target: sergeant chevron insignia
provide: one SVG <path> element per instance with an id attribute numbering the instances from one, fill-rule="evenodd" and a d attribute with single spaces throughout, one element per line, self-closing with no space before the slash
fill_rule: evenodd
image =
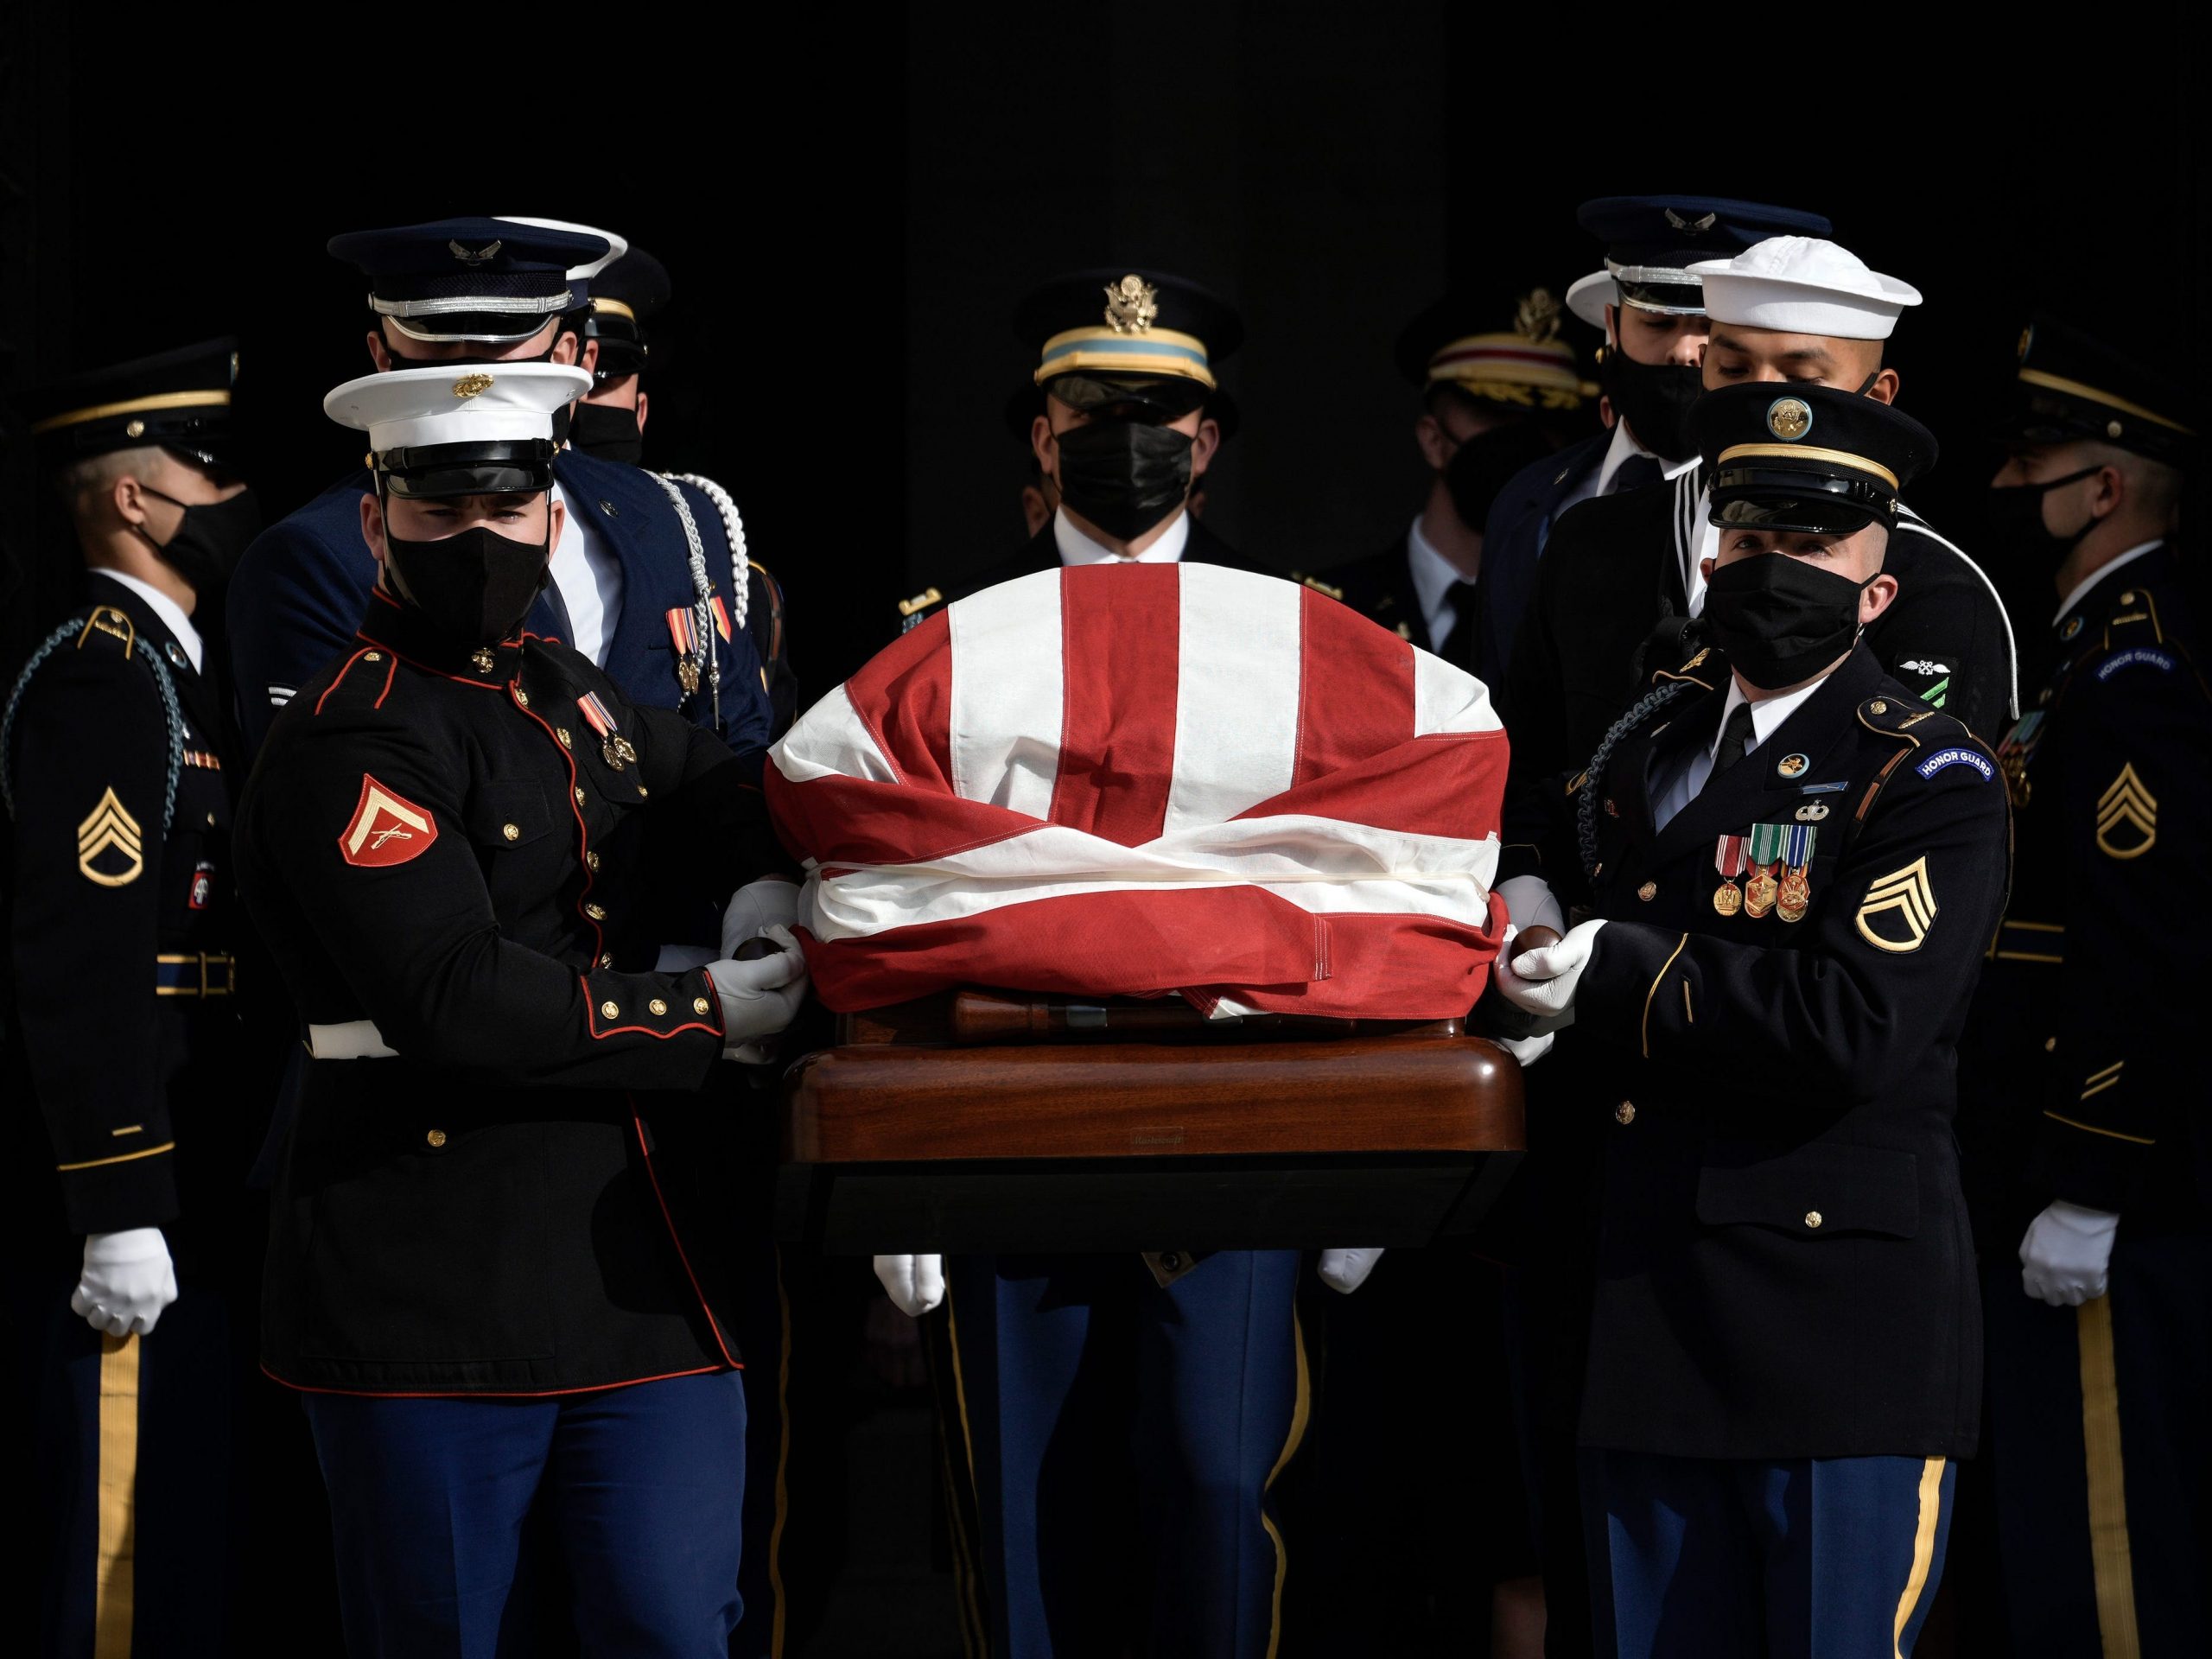
<path id="1" fill-rule="evenodd" d="M 365 772 L 360 796 L 353 814 L 338 841 L 345 861 L 358 868 L 384 868 L 409 861 L 429 849 L 437 838 L 438 830 L 432 813 L 391 790 Z"/>
<path id="2" fill-rule="evenodd" d="M 2121 772 L 2099 798 L 2096 842 L 2101 850 L 2115 860 L 2130 860 L 2146 853 L 2155 844 L 2157 802 L 2128 763 L 2124 763 Z"/>
<path id="3" fill-rule="evenodd" d="M 106 789 L 92 813 L 77 828 L 79 872 L 97 885 L 116 888 L 130 884 L 143 873 L 144 863 L 142 826 L 122 804 L 111 786 Z M 118 856 L 105 868 L 95 868 L 104 855 L 111 852 Z"/>
<path id="4" fill-rule="evenodd" d="M 1872 883 L 1855 918 L 1857 929 L 1861 937 L 1876 948 L 1897 955 L 1918 950 L 1930 930 L 1937 908 L 1923 857 Z"/>

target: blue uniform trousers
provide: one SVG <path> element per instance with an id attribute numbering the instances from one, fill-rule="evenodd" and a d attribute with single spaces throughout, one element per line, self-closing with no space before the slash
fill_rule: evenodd
<path id="1" fill-rule="evenodd" d="M 530 1650 L 531 1599 L 512 1593 L 524 1569 L 524 1520 L 538 1510 L 543 1538 L 564 1558 L 582 1654 L 723 1659 L 738 1618 L 746 1408 L 741 1374 L 728 1370 L 548 1398 L 394 1397 L 308 1393 L 302 1395 L 329 1495 L 348 1652 L 353 1659 L 490 1659 Z"/>
<path id="2" fill-rule="evenodd" d="M 1897 1456 L 1726 1461 L 1598 1450 L 1590 1453 L 1601 1510 L 1592 1519 L 1591 1575 L 1600 1650 L 1635 1659 L 1894 1659 L 1910 1655 L 1941 1578 L 1956 1471 L 1945 1459 Z"/>
<path id="3" fill-rule="evenodd" d="M 1307 1382 L 1294 1312 L 1298 1252 L 1217 1252 L 1163 1288 L 1137 1254 L 950 1258 L 948 1266 L 959 1437 L 950 1454 L 972 1478 L 981 1527 L 980 1554 L 995 1659 L 1128 1653 L 1231 1659 L 1270 1652 L 1286 1560 L 1279 1528 L 1268 1506 L 1268 1490 L 1304 1433 Z"/>
<path id="4" fill-rule="evenodd" d="M 2024 1294 L 2016 1258 L 1993 1252 L 1985 1267 L 1989 1444 L 2004 1599 L 2015 1659 L 2081 1655 L 2202 1656 L 2212 1639 L 2212 1433 L 2204 1414 L 2212 1364 L 2212 1236 L 2135 1231 L 2123 1217 L 2111 1257 L 2108 1295 L 2079 1308 L 2051 1307 Z"/>

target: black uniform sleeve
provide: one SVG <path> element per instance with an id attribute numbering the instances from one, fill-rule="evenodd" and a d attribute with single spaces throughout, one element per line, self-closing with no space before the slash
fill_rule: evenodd
<path id="1" fill-rule="evenodd" d="M 2060 1027 L 2044 1089 L 2036 1165 L 2055 1196 L 2098 1210 L 2124 1211 L 2139 1193 L 2155 1158 L 2186 1154 L 2181 1147 L 2164 1147 L 2182 1112 L 2204 1110 L 2190 1026 L 2171 1016 L 2177 986 L 2193 982 L 2200 963 L 2186 913 L 2177 908 L 2202 882 L 2211 855 L 2212 779 L 2205 771 L 2212 704 L 2190 659 L 2177 645 L 2163 641 L 2121 650 L 2081 671 L 2066 695 L 2067 771 L 2059 780 L 2069 877 Z"/>
<path id="2" fill-rule="evenodd" d="M 259 772 L 256 856 L 270 868 L 241 875 L 279 881 L 386 1042 L 404 1056 L 513 1084 L 684 1089 L 699 1084 L 722 1050 L 721 1005 L 704 969 L 678 975 L 576 969 L 503 936 L 464 824 L 457 779 L 425 737 L 377 710 L 353 708 L 322 715 L 285 749 L 281 784 Z M 347 830 L 373 787 L 429 822 L 427 845 L 405 861 L 365 867 L 346 857 Z M 710 749 L 724 771 L 737 764 L 709 733 L 691 729 L 678 741 L 652 743 L 653 772 L 673 795 L 693 781 L 694 753 Z M 656 711 L 655 740 L 681 719 Z"/>
<path id="3" fill-rule="evenodd" d="M 2007 807 L 1993 759 L 1986 772 L 1971 763 L 1944 766 L 1926 780 L 1901 766 L 1828 880 L 1833 890 L 1802 924 L 1812 931 L 1792 948 L 1769 948 L 1615 920 L 1601 930 L 1578 995 L 1576 1025 L 1596 1040 L 1636 1057 L 1694 1070 L 1725 1064 L 1733 1091 L 1783 1109 L 1821 1112 L 1873 1097 L 1912 1068 L 1928 1065 L 1944 1031 L 1958 1025 L 2004 906 L 2009 866 Z"/>
<path id="4" fill-rule="evenodd" d="M 1563 679 L 1556 630 L 1567 620 L 1562 575 L 1572 561 L 1551 556 L 1537 563 L 1534 594 L 1516 634 L 1510 661 L 1496 701 L 1509 741 L 1509 772 L 1503 809 L 1499 880 L 1522 874 L 1538 874 L 1556 886 L 1580 868 L 1560 868 L 1561 803 L 1577 760 L 1567 754 Z M 1554 535 L 1554 556 L 1562 533 L 1570 536 L 1568 515 Z"/>
<path id="5" fill-rule="evenodd" d="M 32 1082 L 48 1130 L 69 1226 L 82 1234 L 161 1224 L 178 1215 L 174 1134 L 168 1114 L 156 1016 L 156 976 L 168 743 L 168 721 L 150 671 L 123 639 L 88 626 L 79 644 L 64 643 L 32 675 L 16 710 L 11 772 L 14 806 L 11 950 L 20 1026 Z"/>

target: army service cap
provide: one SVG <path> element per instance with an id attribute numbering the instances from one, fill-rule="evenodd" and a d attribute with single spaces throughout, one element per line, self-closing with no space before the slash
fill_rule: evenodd
<path id="1" fill-rule="evenodd" d="M 79 373 L 33 390 L 24 397 L 25 410 L 41 467 L 53 471 L 94 455 L 157 444 L 191 463 L 221 470 L 235 462 L 236 440 L 232 404 L 238 361 L 237 340 L 223 337 Z"/>
<path id="2" fill-rule="evenodd" d="M 362 377 L 334 387 L 324 398 L 325 413 L 341 424 L 368 434 L 368 463 L 384 490 L 410 499 L 538 492 L 552 485 L 553 414 L 588 391 L 592 377 L 580 366 L 525 361 L 481 367 L 453 365 L 414 368 Z"/>
<path id="3" fill-rule="evenodd" d="M 1567 290 L 1567 303 L 1576 317 L 1602 328 L 1605 306 L 1617 303 L 1663 315 L 1695 315 L 1706 309 L 1700 279 L 1689 268 L 1701 262 L 1729 257 L 1777 234 L 1827 236 L 1832 227 L 1826 217 L 1785 207 L 1705 195 L 1612 196 L 1584 202 L 1577 211 L 1578 223 L 1605 245 L 1605 269 L 1580 279 Z"/>
<path id="4" fill-rule="evenodd" d="M 552 320 L 585 303 L 571 270 L 605 258 L 612 246 L 605 234 L 497 218 L 475 216 L 341 234 L 327 244 L 329 253 L 358 267 L 370 280 L 369 308 L 409 338 L 436 344 L 463 341 L 511 345 L 530 339 Z"/>
<path id="5" fill-rule="evenodd" d="M 590 281 L 591 305 L 584 332 L 587 339 L 599 341 L 594 378 L 601 384 L 642 372 L 647 365 L 650 350 L 645 322 L 668 302 L 672 290 L 668 271 L 653 255 L 632 245 L 620 257 L 605 265 Z"/>
<path id="6" fill-rule="evenodd" d="M 2169 378 L 2085 332 L 2054 317 L 2038 315 L 2020 336 L 2015 394 L 1999 436 L 2009 443 L 2043 444 L 2094 439 L 2169 464 L 2188 464 L 2197 457 L 2200 442 L 2190 398 Z"/>
<path id="7" fill-rule="evenodd" d="M 1711 485 L 1710 521 L 1718 526 L 1847 535 L 1875 520 L 1894 528 L 1904 486 L 1933 467 L 1938 452 L 1936 439 L 1921 423 L 1893 407 L 1848 390 L 1788 381 L 1738 384 L 1707 392 L 1692 408 L 1689 418 Z"/>
<path id="8" fill-rule="evenodd" d="M 1561 304 L 1548 289 L 1537 286 L 1509 299 L 1456 291 L 1433 303 L 1400 333 L 1395 356 L 1401 375 L 1424 390 L 1444 384 L 1512 410 L 1573 410 L 1599 392 L 1579 372 L 1574 347 L 1560 335 Z"/>
<path id="9" fill-rule="evenodd" d="M 1087 410 L 1128 403 L 1146 408 L 1160 419 L 1172 419 L 1202 405 L 1217 388 L 1216 366 L 1242 343 L 1243 327 L 1233 307 L 1195 283 L 1155 269 L 1114 265 L 1071 272 L 1050 280 L 1025 297 L 1015 311 L 1015 330 L 1036 353 L 1033 382 L 1074 408 Z"/>

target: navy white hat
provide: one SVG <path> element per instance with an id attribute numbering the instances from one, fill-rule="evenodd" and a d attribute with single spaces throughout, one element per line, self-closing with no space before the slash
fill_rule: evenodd
<path id="1" fill-rule="evenodd" d="M 1901 310 L 1922 302 L 1920 291 L 1898 279 L 1872 270 L 1858 257 L 1833 241 L 1815 237 L 1785 235 L 1768 238 L 1730 258 L 1698 263 L 1688 269 L 1703 283 L 1707 314 L 1713 321 L 1834 338 L 1881 340 L 1891 337 Z"/>
<path id="2" fill-rule="evenodd" d="M 1828 534 L 1850 533 L 1875 520 L 1894 528 L 1904 487 L 1934 466 L 1938 451 L 1933 434 L 1901 410 L 1850 391 L 1805 383 L 1739 383 L 1707 391 L 1693 407 L 1688 418 L 1711 483 L 1711 522 L 1718 525 Z"/>
<path id="3" fill-rule="evenodd" d="M 389 493 L 410 499 L 543 491 L 552 483 L 553 415 L 590 389 L 591 376 L 578 366 L 524 360 L 512 364 L 419 367 L 362 377 L 340 385 L 325 396 L 324 410 L 334 421 L 368 434 L 368 463 Z"/>
<path id="4" fill-rule="evenodd" d="M 612 246 L 605 233 L 552 227 L 517 219 L 474 217 L 346 233 L 330 239 L 329 253 L 358 267 L 370 278 L 369 308 L 410 339 L 437 343 L 464 341 L 512 345 L 536 335 L 548 321 L 585 303 L 583 281 L 570 273 L 605 258 Z"/>
<path id="5" fill-rule="evenodd" d="M 1832 226 L 1824 216 L 1770 205 L 1707 196 L 1661 195 L 1601 198 L 1585 202 L 1577 211 L 1578 222 L 1606 245 L 1605 269 L 1578 280 L 1567 289 L 1567 304 L 1575 316 L 1602 328 L 1605 307 L 1617 303 L 1664 315 L 1694 315 L 1705 309 L 1700 279 L 1689 268 L 1699 262 L 1734 254 L 1776 234 L 1827 236 Z"/>
<path id="6" fill-rule="evenodd" d="M 77 374 L 36 388 L 23 399 L 41 465 L 50 469 L 118 450 L 157 444 L 202 466 L 221 468 L 234 460 L 236 442 L 231 402 L 239 360 L 236 339 L 224 337 Z"/>

